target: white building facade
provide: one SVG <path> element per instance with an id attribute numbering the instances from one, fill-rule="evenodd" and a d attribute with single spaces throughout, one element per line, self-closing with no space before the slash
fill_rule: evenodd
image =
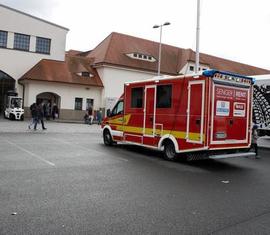
<path id="1" fill-rule="evenodd" d="M 3 98 L 5 93 L 9 90 L 15 89 L 20 97 L 24 98 L 25 117 L 30 116 L 29 108 L 31 104 L 37 101 L 56 103 L 60 110 L 61 118 L 68 119 L 82 119 L 83 114 L 88 106 L 93 105 L 95 110 L 101 108 L 101 101 L 102 87 L 90 86 L 87 84 L 78 84 L 66 83 L 64 78 L 59 82 L 35 80 L 20 81 L 19 79 L 26 73 L 30 71 L 43 60 L 60 61 L 64 62 L 66 58 L 66 37 L 68 32 L 67 28 L 55 24 L 28 14 L 9 7 L 4 5 L 0 4 L 0 102 L 0 112 L 4 110 Z"/>
<path id="2" fill-rule="evenodd" d="M 6 73 L 17 81 L 23 74 L 34 66 L 38 62 L 42 59 L 48 59 L 64 61 L 65 57 L 66 36 L 68 29 L 19 11 L 0 4 L 0 36 L 1 40 L 0 47 L 0 67 L 2 71 Z M 16 87 L 22 96 L 22 91 L 16 82 Z"/>

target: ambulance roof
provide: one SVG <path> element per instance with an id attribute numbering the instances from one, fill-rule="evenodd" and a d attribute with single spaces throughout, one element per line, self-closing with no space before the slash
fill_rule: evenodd
<path id="1" fill-rule="evenodd" d="M 172 79 L 182 79 L 186 77 L 193 77 L 195 78 L 199 76 L 203 75 L 207 77 L 212 77 L 216 74 L 220 74 L 230 76 L 242 78 L 249 79 L 253 83 L 255 82 L 255 78 L 233 73 L 224 71 L 212 70 L 206 70 L 197 73 L 185 75 L 173 76 L 165 75 L 159 76 L 155 76 L 151 78 L 145 80 L 133 81 L 129 82 L 125 82 L 126 85 L 136 83 L 146 82 L 157 81 Z"/>

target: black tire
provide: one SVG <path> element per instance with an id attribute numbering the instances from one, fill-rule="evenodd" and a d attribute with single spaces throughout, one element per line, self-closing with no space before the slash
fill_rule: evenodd
<path id="1" fill-rule="evenodd" d="M 164 158 L 167 160 L 171 161 L 175 161 L 177 157 L 177 153 L 176 153 L 174 145 L 172 141 L 168 140 L 164 143 Z"/>
<path id="2" fill-rule="evenodd" d="M 9 120 L 15 120 L 15 116 L 13 114 L 9 114 Z"/>
<path id="3" fill-rule="evenodd" d="M 24 121 L 24 115 L 22 115 L 20 119 L 22 121 Z"/>
<path id="4" fill-rule="evenodd" d="M 106 128 L 103 132 L 103 141 L 106 146 L 112 146 L 113 144 L 112 136 L 111 135 L 109 130 L 107 129 Z"/>

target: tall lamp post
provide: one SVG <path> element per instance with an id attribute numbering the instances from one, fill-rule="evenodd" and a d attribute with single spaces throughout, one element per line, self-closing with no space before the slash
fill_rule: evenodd
<path id="1" fill-rule="evenodd" d="M 163 23 L 165 24 L 158 25 L 154 25 L 153 28 L 160 28 L 160 36 L 159 51 L 158 66 L 158 76 L 160 76 L 160 72 L 161 58 L 161 48 L 162 32 L 162 27 L 165 26 L 170 25 L 170 23 L 168 22 Z"/>
<path id="2" fill-rule="evenodd" d="M 196 36 L 196 49 L 195 66 L 195 73 L 198 73 L 199 67 L 199 48 L 200 32 L 200 0 L 197 0 L 197 19 Z"/>

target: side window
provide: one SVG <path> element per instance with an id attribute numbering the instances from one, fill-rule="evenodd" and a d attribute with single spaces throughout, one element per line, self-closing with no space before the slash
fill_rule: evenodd
<path id="1" fill-rule="evenodd" d="M 161 85 L 157 86 L 157 100 L 156 107 L 159 108 L 171 108 L 172 96 L 172 85 Z"/>
<path id="2" fill-rule="evenodd" d="M 123 101 L 119 101 L 115 106 L 112 111 L 111 114 L 111 116 L 120 115 L 118 114 L 123 114 Z"/>
<path id="3" fill-rule="evenodd" d="M 143 88 L 141 87 L 137 87 L 139 88 L 132 88 L 131 91 L 131 108 L 142 108 L 143 102 Z"/>

